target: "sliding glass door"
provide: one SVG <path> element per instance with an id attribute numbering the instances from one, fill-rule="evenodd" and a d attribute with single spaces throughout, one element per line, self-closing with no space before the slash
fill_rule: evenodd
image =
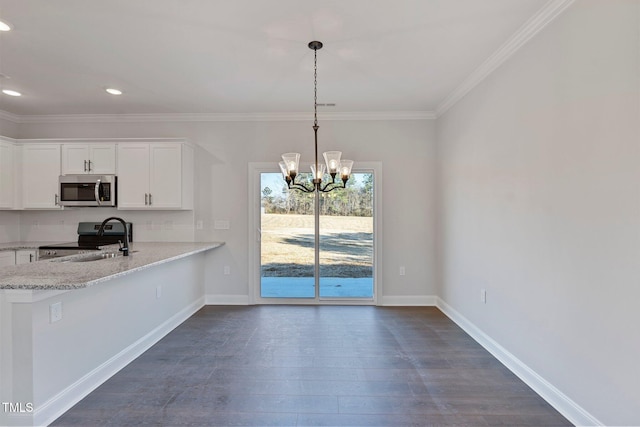
<path id="1" fill-rule="evenodd" d="M 261 173 L 260 249 L 261 265 L 260 297 L 265 298 L 316 298 L 314 273 L 315 269 L 315 256 L 314 252 L 315 242 L 315 198 L 313 194 L 289 191 L 283 183 L 282 173 Z"/>
<path id="2" fill-rule="evenodd" d="M 372 300 L 374 296 L 374 220 L 373 216 L 374 184 L 374 173 L 353 173 L 346 189 L 321 194 L 307 193 L 287 189 L 280 173 L 260 172 L 260 298 L 271 299 L 341 300 L 350 299 Z"/>
<path id="3" fill-rule="evenodd" d="M 373 298 L 373 173 L 353 173 L 347 189 L 320 194 L 319 213 L 319 262 L 319 298 Z"/>

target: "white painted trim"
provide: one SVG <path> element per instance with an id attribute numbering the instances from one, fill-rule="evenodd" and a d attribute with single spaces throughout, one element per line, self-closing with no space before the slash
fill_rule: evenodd
<path id="1" fill-rule="evenodd" d="M 440 103 L 435 111 L 389 111 L 367 112 L 320 112 L 319 117 L 324 120 L 435 120 L 452 107 L 503 63 L 572 4 L 576 0 L 550 0 L 495 52 L 474 71 L 451 93 Z M 58 115 L 18 115 L 0 110 L 0 118 L 15 123 L 51 123 L 158 122 L 246 122 L 269 121 L 307 121 L 311 119 L 311 113 L 286 112 L 266 113 L 187 113 L 165 114 L 80 114 Z"/>
<path id="2" fill-rule="evenodd" d="M 7 112 L 7 111 L 0 110 L 0 119 L 2 119 L 15 123 L 21 123 L 21 118 L 22 116 Z"/>
<path id="3" fill-rule="evenodd" d="M 475 70 L 450 94 L 439 104 L 436 110 L 436 117 L 440 116 L 446 112 L 471 91 L 496 69 L 518 51 L 526 43 L 543 29 L 573 3 L 576 0 L 551 0 L 530 19 L 496 51 Z"/>
<path id="4" fill-rule="evenodd" d="M 380 306 L 436 306 L 438 297 L 431 295 L 411 295 L 407 296 L 386 296 L 380 297 L 381 302 Z"/>
<path id="5" fill-rule="evenodd" d="M 18 143 L 41 144 L 53 143 L 62 144 L 73 144 L 80 143 L 84 144 L 91 143 L 173 143 L 191 145 L 186 137 L 141 137 L 139 138 L 37 138 L 15 139 L 13 140 Z"/>
<path id="6" fill-rule="evenodd" d="M 97 367 L 86 375 L 38 407 L 33 414 L 34 425 L 48 425 L 107 380 L 135 359 L 204 306 L 204 296 L 194 302 L 130 345 L 101 365 Z"/>
<path id="7" fill-rule="evenodd" d="M 444 301 L 438 297 L 436 306 L 447 316 L 502 363 L 553 407 L 575 425 L 584 426 L 601 426 L 605 425 L 567 396 L 503 347 Z"/>
<path id="8" fill-rule="evenodd" d="M 205 297 L 205 305 L 250 305 L 248 295 L 235 295 L 213 294 L 207 294 Z"/>
<path id="9" fill-rule="evenodd" d="M 382 228 L 383 220 L 382 202 L 383 198 L 382 175 L 383 171 L 382 162 L 357 161 L 353 169 L 354 173 L 367 172 L 373 172 L 374 176 L 374 257 L 373 262 L 374 268 L 373 275 L 375 290 L 373 299 L 334 299 L 328 298 L 312 299 L 296 298 L 260 298 L 260 232 L 259 228 L 260 220 L 260 197 L 259 186 L 261 173 L 266 172 L 279 173 L 276 162 L 250 162 L 248 166 L 248 243 L 248 304 L 313 304 L 324 305 L 333 304 L 337 305 L 353 303 L 355 305 L 380 305 L 380 296 L 383 292 L 381 280 L 382 276 L 382 262 L 384 249 Z M 308 164 L 301 163 L 300 168 L 306 167 Z"/>
<path id="10" fill-rule="evenodd" d="M 274 121 L 311 121 L 313 117 L 311 112 L 299 113 L 212 113 L 192 114 L 186 113 L 164 114 L 80 114 L 58 115 L 17 115 L 0 110 L 0 118 L 16 123 L 114 123 L 143 122 L 251 122 Z M 436 114 L 432 111 L 389 111 L 367 112 L 321 112 L 317 115 L 323 120 L 335 121 L 350 120 L 435 120 Z"/>

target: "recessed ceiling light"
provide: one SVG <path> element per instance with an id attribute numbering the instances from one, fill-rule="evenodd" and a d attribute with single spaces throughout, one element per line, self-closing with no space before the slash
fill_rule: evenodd
<path id="1" fill-rule="evenodd" d="M 109 88 L 105 89 L 107 93 L 114 95 L 121 95 L 122 93 L 122 91 L 114 88 Z"/>
<path id="2" fill-rule="evenodd" d="M 7 89 L 3 89 L 2 92 L 3 93 L 7 95 L 14 96 L 14 97 L 18 97 L 22 95 L 21 93 L 16 91 Z"/>
<path id="3" fill-rule="evenodd" d="M 12 26 L 8 23 L 5 21 L 1 21 L 0 19 L 0 31 L 10 31 L 12 28 Z"/>

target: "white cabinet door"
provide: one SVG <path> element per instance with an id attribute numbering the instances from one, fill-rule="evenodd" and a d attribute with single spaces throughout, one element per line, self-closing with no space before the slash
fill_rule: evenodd
<path id="1" fill-rule="evenodd" d="M 62 175 L 73 174 L 83 174 L 88 173 L 88 167 L 89 151 L 88 146 L 77 144 L 62 144 Z"/>
<path id="2" fill-rule="evenodd" d="M 155 209 L 160 210 L 193 209 L 193 197 L 187 197 L 193 190 L 193 151 L 190 147 L 180 143 L 143 143 L 139 144 L 119 144 L 117 149 L 118 191 L 118 209 L 122 210 L 133 209 Z"/>
<path id="3" fill-rule="evenodd" d="M 15 265 L 15 252 L 12 250 L 8 251 L 0 251 L 0 267 L 10 266 Z"/>
<path id="4" fill-rule="evenodd" d="M 118 184 L 117 203 L 119 209 L 144 209 L 148 207 L 149 182 L 149 144 L 122 144 L 117 147 L 118 159 Z"/>
<path id="5" fill-rule="evenodd" d="M 14 207 L 14 192 L 15 178 L 14 151 L 14 146 L 11 144 L 6 142 L 0 141 L 0 209 L 10 209 Z"/>
<path id="6" fill-rule="evenodd" d="M 92 174 L 111 175 L 116 173 L 116 144 L 62 144 L 62 175 L 73 174 Z"/>
<path id="7" fill-rule="evenodd" d="M 26 249 L 22 250 L 17 250 L 15 253 L 15 263 L 16 265 L 30 263 L 36 261 L 36 251 L 34 250 L 29 250 Z"/>
<path id="8" fill-rule="evenodd" d="M 23 207 L 26 209 L 59 209 L 58 200 L 58 178 L 60 174 L 61 154 L 60 144 L 25 144 L 23 147 Z"/>
<path id="9" fill-rule="evenodd" d="M 149 205 L 151 208 L 180 209 L 182 200 L 182 176 L 181 145 L 177 144 L 150 144 L 150 170 Z"/>
<path id="10" fill-rule="evenodd" d="M 89 174 L 111 175 L 116 173 L 116 144 L 89 144 Z"/>

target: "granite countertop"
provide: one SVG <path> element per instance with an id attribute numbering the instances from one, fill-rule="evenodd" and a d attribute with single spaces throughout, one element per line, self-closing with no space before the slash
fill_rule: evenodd
<path id="1" fill-rule="evenodd" d="M 26 264 L 4 267 L 0 279 L 0 289 L 47 290 L 69 290 L 87 287 L 110 280 L 116 277 L 142 270 L 156 265 L 185 257 L 222 246 L 225 242 L 136 242 L 130 244 L 130 253 L 129 257 L 118 256 L 111 258 L 85 262 L 71 262 L 75 260 L 95 256 L 96 252 L 44 260 Z M 118 244 L 102 248 L 101 252 L 117 253 Z"/>
<path id="2" fill-rule="evenodd" d="M 37 249 L 41 246 L 63 243 L 59 241 L 37 241 L 35 242 L 16 242 L 0 243 L 0 251 L 10 250 L 33 249 L 33 250 Z"/>

